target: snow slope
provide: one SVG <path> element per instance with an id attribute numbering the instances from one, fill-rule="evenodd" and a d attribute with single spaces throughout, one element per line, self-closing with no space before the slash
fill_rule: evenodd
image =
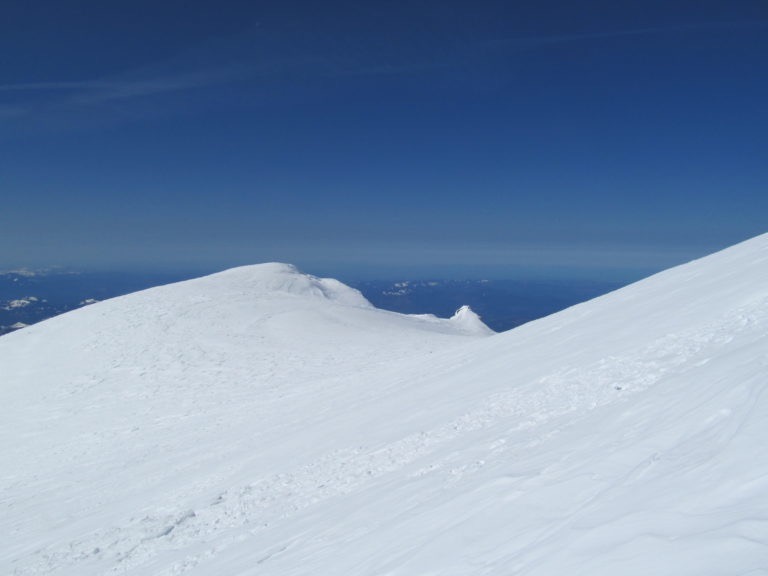
<path id="1" fill-rule="evenodd" d="M 375 575 L 768 574 L 768 412 L 768 234 L 509 332 L 489 337 L 467 310 L 448 321 L 376 311 L 355 291 L 339 283 L 306 276 L 285 265 L 252 266 L 102 302 L 0 338 L 0 535 L 0 574 Z"/>

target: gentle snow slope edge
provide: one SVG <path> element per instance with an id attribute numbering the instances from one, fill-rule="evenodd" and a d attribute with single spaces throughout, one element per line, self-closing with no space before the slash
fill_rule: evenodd
<path id="1" fill-rule="evenodd" d="M 0 339 L 2 375 L 3 461 L 1 531 L 8 536 L 0 564 L 10 574 L 373 574 L 768 574 L 768 458 L 760 446 L 768 431 L 768 401 L 763 395 L 768 368 L 768 236 L 763 236 L 504 334 L 482 339 L 460 336 L 446 324 L 396 316 L 358 306 L 327 306 L 324 299 L 265 294 L 242 319 L 244 299 L 175 285 L 171 307 L 167 298 L 126 299 L 73 320 L 46 323 Z"/>

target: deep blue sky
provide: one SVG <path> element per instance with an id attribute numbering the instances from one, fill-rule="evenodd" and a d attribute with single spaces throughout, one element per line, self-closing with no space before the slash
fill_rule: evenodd
<path id="1" fill-rule="evenodd" d="M 704 254 L 768 230 L 768 3 L 735 1 L 522 2 L 506 1 L 138 1 L 12 0 L 4 2 L 0 27 L 0 268 L 62 264 L 87 268 L 166 267 L 208 270 L 268 260 L 291 261 L 313 273 L 386 275 L 394 271 L 414 274 L 503 276 L 548 273 L 590 276 L 639 275 Z"/>

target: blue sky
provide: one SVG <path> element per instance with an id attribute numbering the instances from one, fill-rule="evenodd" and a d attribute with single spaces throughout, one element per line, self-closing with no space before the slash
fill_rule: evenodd
<path id="1" fill-rule="evenodd" d="M 17 1 L 4 2 L 0 33 L 0 226 L 3 241 L 0 267 L 66 265 L 84 268 L 166 268 L 212 270 L 261 261 L 290 261 L 309 271 L 349 276 L 393 274 L 508 276 L 532 274 L 633 277 L 684 261 L 768 230 L 768 3 L 755 2 L 527 2 L 411 1 L 407 2 Z"/>

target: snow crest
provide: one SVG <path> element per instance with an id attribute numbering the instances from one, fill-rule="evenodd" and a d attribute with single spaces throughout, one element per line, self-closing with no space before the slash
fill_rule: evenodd
<path id="1" fill-rule="evenodd" d="M 0 534 L 0 573 L 18 576 L 98 576 L 339 575 L 549 576 L 553 574 L 718 576 L 768 573 L 768 394 L 768 234 L 709 257 L 666 271 L 629 287 L 499 335 L 478 338 L 478 317 L 465 307 L 449 320 L 401 315 L 370 308 L 344 285 L 303 275 L 282 263 L 245 267 L 88 306 L 0 338 Z"/>
<path id="2" fill-rule="evenodd" d="M 320 278 L 300 272 L 294 265 L 282 263 L 266 263 L 235 268 L 211 275 L 202 280 L 219 283 L 231 283 L 241 290 L 247 291 L 255 296 L 273 293 L 291 294 L 298 296 L 307 296 L 324 299 L 344 305 L 371 308 L 372 306 L 359 291 L 348 286 L 334 279 L 326 278 Z"/>
<path id="3" fill-rule="evenodd" d="M 477 315 L 469 306 L 465 305 L 460 307 L 450 319 L 451 322 L 460 327 L 465 331 L 479 334 L 490 335 L 494 333 L 488 326 L 483 323 L 479 315 Z"/>

